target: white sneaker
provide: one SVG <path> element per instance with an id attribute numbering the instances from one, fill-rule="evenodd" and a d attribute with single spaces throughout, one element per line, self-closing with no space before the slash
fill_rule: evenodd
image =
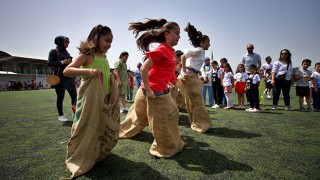
<path id="1" fill-rule="evenodd" d="M 267 99 L 271 99 L 271 96 L 269 95 L 268 94 Z"/>
<path id="2" fill-rule="evenodd" d="M 245 110 L 248 112 L 254 111 L 253 110 L 253 108 L 250 108 Z"/>
<path id="3" fill-rule="evenodd" d="M 254 113 L 259 112 L 259 110 L 255 108 L 250 108 L 245 111 L 249 112 L 253 112 Z"/>
<path id="4" fill-rule="evenodd" d="M 59 116 L 58 119 L 59 121 L 64 122 L 68 121 L 67 116 L 66 118 L 63 114 L 62 116 Z"/>
<path id="5" fill-rule="evenodd" d="M 121 108 L 120 111 L 120 113 L 128 112 L 128 108 Z"/>
<path id="6" fill-rule="evenodd" d="M 221 107 L 217 104 L 216 104 L 211 107 L 215 109 L 217 109 Z"/>

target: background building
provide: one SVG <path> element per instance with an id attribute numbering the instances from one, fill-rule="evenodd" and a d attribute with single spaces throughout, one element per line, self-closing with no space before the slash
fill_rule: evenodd
<path id="1" fill-rule="evenodd" d="M 8 85 L 10 81 L 13 82 L 19 82 L 23 84 L 24 82 L 28 83 L 33 81 L 38 86 L 40 81 L 44 88 L 49 87 L 46 82 L 47 75 L 51 73 L 51 71 L 47 64 L 47 59 L 43 59 L 34 57 L 25 57 L 19 56 L 2 51 L 0 51 L 0 88 L 3 89 L 9 89 Z"/>

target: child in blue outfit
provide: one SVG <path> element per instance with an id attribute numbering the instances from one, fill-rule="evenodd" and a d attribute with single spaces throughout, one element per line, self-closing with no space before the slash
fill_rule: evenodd
<path id="1" fill-rule="evenodd" d="M 312 95 L 313 97 L 313 103 L 314 111 L 318 111 L 320 107 L 320 62 L 319 62 L 315 64 L 314 71 L 311 76 L 312 77 L 313 87 Z"/>

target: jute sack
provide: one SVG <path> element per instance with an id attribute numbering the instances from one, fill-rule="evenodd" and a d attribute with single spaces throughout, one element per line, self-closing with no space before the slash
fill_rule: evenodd
<path id="1" fill-rule="evenodd" d="M 212 123 L 210 116 L 207 111 L 204 104 L 202 94 L 202 85 L 203 85 L 202 81 L 198 78 L 198 74 L 189 74 L 186 80 L 184 77 L 178 79 L 178 87 L 182 95 L 185 100 L 185 102 L 187 109 L 191 126 L 192 129 L 199 132 L 205 132 L 211 127 Z"/>
<path id="2" fill-rule="evenodd" d="M 181 93 L 179 87 L 178 89 L 179 85 L 179 81 L 178 80 L 176 87 L 177 90 L 176 95 L 175 101 L 177 105 L 180 112 L 187 112 L 187 108 L 185 104 L 185 101 Z"/>
<path id="3" fill-rule="evenodd" d="M 78 93 L 77 108 L 74 121 L 71 132 L 71 137 L 68 143 L 66 165 L 72 174 L 70 178 L 75 178 L 87 172 L 99 161 L 105 159 L 117 143 L 118 139 L 120 117 L 119 112 L 120 114 L 118 99 L 115 93 L 117 93 L 117 84 L 113 78 L 111 78 L 111 92 L 110 96 L 106 96 L 101 80 L 98 78 L 90 78 L 88 79 L 82 80 Z"/>
<path id="4" fill-rule="evenodd" d="M 147 98 L 147 102 L 148 106 L 147 107 L 148 119 L 150 130 L 154 136 L 154 140 L 150 148 L 149 152 L 153 155 L 159 157 L 163 157 L 167 158 L 172 156 L 179 152 L 184 148 L 185 142 L 181 139 L 178 122 L 179 118 L 179 112 L 177 107 L 175 103 L 170 94 L 166 94 L 155 98 L 156 99 Z"/>
<path id="5" fill-rule="evenodd" d="M 139 88 L 135 96 L 135 99 L 133 104 L 130 108 L 124 121 L 121 122 L 119 130 L 119 138 L 130 138 L 143 131 L 143 130 L 147 125 L 148 127 L 147 107 L 147 103 L 146 98 L 143 93 L 141 88 Z"/>

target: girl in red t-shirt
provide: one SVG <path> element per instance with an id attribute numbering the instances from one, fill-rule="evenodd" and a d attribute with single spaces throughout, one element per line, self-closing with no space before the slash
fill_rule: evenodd
<path id="1" fill-rule="evenodd" d="M 178 24 L 174 22 L 169 22 L 164 19 L 149 19 L 145 22 L 132 22 L 128 30 L 133 30 L 133 32 L 137 37 L 141 31 L 145 31 L 137 40 L 137 44 L 140 50 L 146 55 L 146 59 L 141 68 L 142 83 L 136 94 L 134 103 L 131 107 L 124 121 L 121 122 L 120 129 L 119 138 L 130 138 L 141 132 L 148 124 L 154 137 L 154 140 L 149 151 L 153 156 L 162 157 L 170 157 L 181 151 L 185 144 L 180 135 L 178 126 L 179 112 L 177 106 L 169 92 L 170 92 L 167 86 L 171 78 L 175 74 L 176 60 L 175 50 L 171 47 L 176 46 L 180 38 L 180 29 Z M 156 42 L 161 44 L 155 49 L 151 51 L 149 49 L 149 44 Z"/>

